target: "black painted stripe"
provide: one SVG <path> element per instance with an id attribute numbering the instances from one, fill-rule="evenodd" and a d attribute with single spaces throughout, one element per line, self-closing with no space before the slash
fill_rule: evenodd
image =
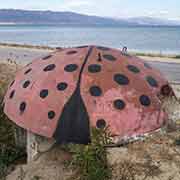
<path id="1" fill-rule="evenodd" d="M 56 140 L 57 143 L 72 143 L 87 144 L 91 141 L 90 139 L 89 118 L 88 111 L 87 113 L 86 107 L 81 96 L 80 89 L 80 87 L 81 79 L 84 68 L 93 49 L 93 47 L 90 47 L 82 65 L 80 71 L 76 89 L 75 90 L 72 95 L 67 102 L 64 107 L 61 114 L 60 115 L 58 123 L 55 131 L 53 136 Z"/>
<path id="2" fill-rule="evenodd" d="M 89 49 L 87 54 L 82 65 L 80 70 L 79 77 L 78 81 L 77 86 L 80 86 L 82 74 L 85 66 L 88 60 L 88 59 L 92 52 L 93 48 L 93 46 L 91 46 L 90 49 Z"/>

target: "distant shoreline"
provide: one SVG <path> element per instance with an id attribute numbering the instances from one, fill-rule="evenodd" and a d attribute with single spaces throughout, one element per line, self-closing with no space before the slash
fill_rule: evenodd
<path id="1" fill-rule="evenodd" d="M 136 25 L 123 25 L 107 24 L 98 24 L 100 23 L 93 24 L 89 24 L 73 23 L 56 23 L 58 22 L 54 23 L 31 23 L 23 22 L 25 23 L 13 22 L 0 22 L 0 26 L 58 26 L 75 27 L 97 27 L 95 28 L 100 27 L 109 27 L 120 28 L 118 27 L 124 28 L 128 28 L 126 27 L 133 28 L 180 28 L 180 25 L 154 25 L 148 24 L 146 25 L 144 24 L 140 25 L 142 24 Z"/>
<path id="2" fill-rule="evenodd" d="M 68 47 L 53 47 L 49 46 L 37 45 L 25 44 L 9 43 L 0 43 L 0 46 L 3 47 L 7 47 L 22 48 L 34 49 L 49 50 L 53 50 L 66 48 Z M 180 54 L 169 54 L 157 53 L 139 52 L 133 51 L 129 51 L 130 54 L 137 56 L 144 57 L 142 56 L 151 57 L 156 57 L 165 58 L 180 59 Z"/>
<path id="3" fill-rule="evenodd" d="M 4 47 L 8 47 L 23 48 L 38 49 L 49 50 L 53 50 L 58 49 L 53 47 L 48 46 L 36 45 L 24 44 L 10 43 L 0 43 L 1 48 L 3 46 Z"/>
<path id="4" fill-rule="evenodd" d="M 3 25 L 18 25 L 16 23 L 12 22 L 0 22 L 0 26 Z"/>

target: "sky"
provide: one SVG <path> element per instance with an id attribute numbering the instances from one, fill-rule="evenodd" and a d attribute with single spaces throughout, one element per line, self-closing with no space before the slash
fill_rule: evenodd
<path id="1" fill-rule="evenodd" d="M 33 10 L 42 10 L 65 11 L 71 11 L 84 14 L 101 16 L 106 17 L 121 18 L 132 17 L 147 16 L 160 18 L 169 19 L 180 20 L 180 0 L 5 0 L 0 2 L 0 9 L 8 9 L 6 8 Z"/>

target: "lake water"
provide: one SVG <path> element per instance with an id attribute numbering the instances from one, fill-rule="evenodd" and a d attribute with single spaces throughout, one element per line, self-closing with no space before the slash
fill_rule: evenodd
<path id="1" fill-rule="evenodd" d="M 79 27 L 68 26 L 42 25 L 0 25 L 0 42 L 13 43 L 27 44 L 40 45 L 61 46 L 65 47 L 89 44 L 97 45 L 101 45 L 118 48 L 122 48 L 122 46 L 127 46 L 131 50 L 145 52 L 170 53 L 180 53 L 180 27 Z"/>

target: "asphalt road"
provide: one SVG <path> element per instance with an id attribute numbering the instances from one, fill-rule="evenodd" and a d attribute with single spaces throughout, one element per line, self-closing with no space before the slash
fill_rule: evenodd
<path id="1" fill-rule="evenodd" d="M 174 63 L 160 62 L 148 61 L 148 62 L 151 66 L 156 68 L 160 70 L 163 75 L 171 82 L 174 81 L 172 82 L 176 82 L 180 83 L 180 63 Z"/>
<path id="2" fill-rule="evenodd" d="M 26 64 L 33 60 L 33 59 L 47 55 L 50 51 L 51 50 L 44 50 L 23 48 L 5 47 L 0 47 L 0 62 L 2 61 L 6 61 L 9 59 L 13 60 L 20 64 Z M 160 70 L 164 75 L 170 82 L 176 82 L 180 83 L 180 63 L 175 63 L 159 62 L 158 59 L 155 63 L 155 61 L 148 61 L 151 65 L 152 66 Z"/>

